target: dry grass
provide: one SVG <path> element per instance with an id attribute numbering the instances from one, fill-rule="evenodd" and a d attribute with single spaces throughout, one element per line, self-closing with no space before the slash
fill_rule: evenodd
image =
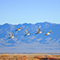
<path id="1" fill-rule="evenodd" d="M 44 58 L 47 59 L 45 58 L 49 59 L 53 59 L 60 60 L 60 55 L 55 55 L 43 54 L 32 54 L 28 55 L 22 54 L 14 54 L 16 55 L 12 54 L 14 55 L 10 54 L 1 54 L 0 56 L 0 60 L 39 60 Z"/>

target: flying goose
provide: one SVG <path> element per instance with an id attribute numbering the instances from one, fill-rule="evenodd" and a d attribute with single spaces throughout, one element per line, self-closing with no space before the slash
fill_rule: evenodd
<path id="1" fill-rule="evenodd" d="M 19 27 L 19 28 L 14 31 L 20 31 L 21 29 L 21 27 Z"/>
<path id="2" fill-rule="evenodd" d="M 14 33 L 10 32 L 10 36 L 9 39 L 12 38 L 14 38 L 13 34 Z"/>
<path id="3" fill-rule="evenodd" d="M 39 30 L 41 30 L 41 26 L 39 26 L 39 27 L 36 34 L 38 34 L 43 33 Z"/>
<path id="4" fill-rule="evenodd" d="M 49 32 L 45 34 L 45 36 L 50 35 L 51 31 L 51 29 Z"/>
<path id="5" fill-rule="evenodd" d="M 30 35 L 28 31 L 29 30 L 26 30 L 26 34 L 24 36 Z"/>

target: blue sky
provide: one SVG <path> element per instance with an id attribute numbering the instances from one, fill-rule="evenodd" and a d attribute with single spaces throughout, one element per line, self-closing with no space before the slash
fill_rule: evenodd
<path id="1" fill-rule="evenodd" d="M 60 0 L 0 0 L 0 24 L 8 23 L 13 24 L 18 24 L 29 23 L 33 23 L 34 24 L 38 22 L 43 22 L 47 21 L 48 22 L 60 24 Z"/>

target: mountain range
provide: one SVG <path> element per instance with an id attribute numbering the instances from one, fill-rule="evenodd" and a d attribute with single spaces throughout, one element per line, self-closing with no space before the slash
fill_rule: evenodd
<path id="1" fill-rule="evenodd" d="M 32 53 L 41 53 L 52 52 L 56 52 L 54 53 L 58 52 L 59 54 L 60 50 L 60 24 L 51 23 L 47 22 L 42 22 L 44 23 L 38 23 L 34 24 L 28 23 L 30 24 L 27 23 L 15 25 L 6 23 L 2 25 L 0 25 L 0 52 L 17 52 L 22 53 L 26 52 L 27 54 L 27 52 Z M 33 35 L 25 36 L 23 35 L 27 34 L 22 30 L 18 31 L 14 31 L 20 27 L 22 28 L 20 29 L 28 30 L 30 34 L 31 32 L 32 34 Z M 41 31 L 45 31 L 45 33 L 37 34 L 38 35 L 35 34 L 37 31 L 40 25 L 41 27 Z M 13 38 L 9 39 L 9 35 L 11 31 L 15 37 L 16 38 Z M 52 33 L 52 34 L 45 36 L 45 35 L 50 29 Z"/>

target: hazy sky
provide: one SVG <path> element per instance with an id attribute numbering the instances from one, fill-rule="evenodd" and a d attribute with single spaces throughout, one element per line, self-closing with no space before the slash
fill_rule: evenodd
<path id="1" fill-rule="evenodd" d="M 34 24 L 38 22 L 45 22 L 45 21 L 49 22 L 56 23 L 60 24 L 60 0 L 0 0 L 0 24 L 9 23 L 13 24 L 17 24 L 21 23 L 19 24 L 28 23 L 33 23 Z"/>

